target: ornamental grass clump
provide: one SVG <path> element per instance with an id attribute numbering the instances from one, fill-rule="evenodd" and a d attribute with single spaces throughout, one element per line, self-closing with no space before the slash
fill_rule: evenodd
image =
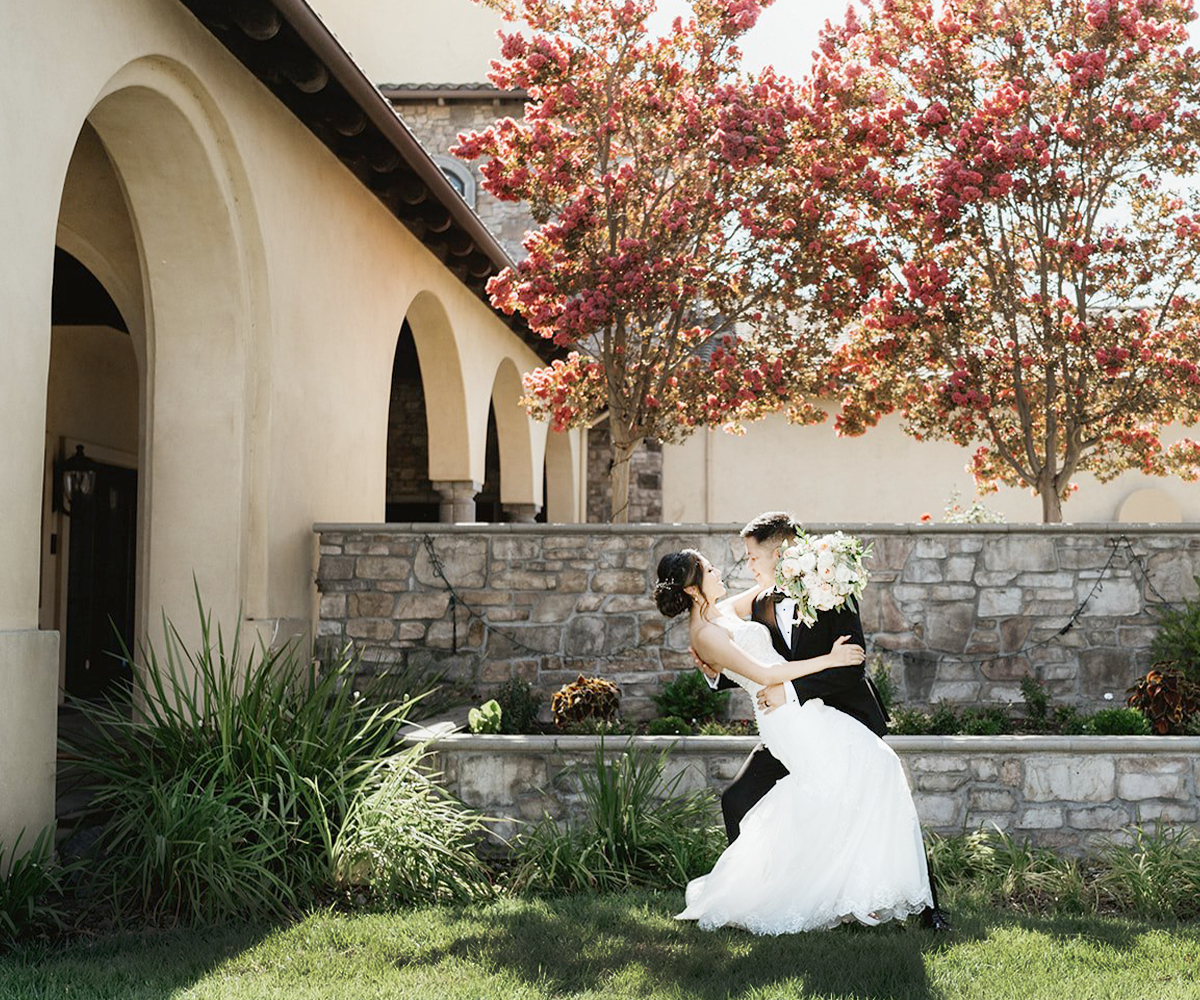
<path id="1" fill-rule="evenodd" d="M 584 804 L 583 818 L 560 825 L 547 814 L 518 838 L 514 844 L 512 886 L 516 892 L 591 891 L 619 891 L 636 887 L 681 888 L 691 879 L 711 869 L 724 846 L 724 836 L 712 820 L 717 812 L 715 797 L 708 791 L 682 796 L 678 791 L 683 771 L 668 779 L 665 773 L 670 753 L 651 754 L 630 744 L 609 762 L 601 741 L 591 768 L 577 771 Z"/>
<path id="2" fill-rule="evenodd" d="M 236 636 L 230 646 L 200 606 L 200 643 L 190 652 L 175 627 L 164 618 L 162 646 L 146 645 L 143 665 L 133 666 L 133 704 L 79 705 L 92 724 L 88 734 L 61 745 L 92 795 L 88 821 L 101 827 L 80 892 L 93 906 L 151 922 L 206 922 L 292 913 L 352 882 L 381 885 L 388 899 L 459 898 L 463 886 L 487 886 L 486 872 L 466 847 L 478 824 L 435 787 L 422 765 L 423 748 L 405 748 L 399 736 L 415 697 L 393 704 L 372 704 L 355 691 L 356 664 L 348 655 L 321 668 L 293 643 L 275 651 L 260 644 L 246 652 Z M 394 829 L 385 845 L 373 831 L 390 824 Z"/>
<path id="3" fill-rule="evenodd" d="M 27 850 L 21 851 L 24 830 L 17 835 L 10 849 L 0 842 L 0 948 L 6 947 L 25 937 L 63 926 L 62 911 L 60 905 L 64 877 L 69 870 L 56 862 L 54 853 L 53 827 L 47 827 L 41 831 Z"/>

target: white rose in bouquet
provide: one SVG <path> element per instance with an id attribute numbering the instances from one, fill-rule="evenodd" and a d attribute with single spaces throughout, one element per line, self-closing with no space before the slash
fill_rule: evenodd
<path id="1" fill-rule="evenodd" d="M 837 609 L 847 605 L 855 609 L 868 580 L 868 574 L 863 564 L 871 554 L 871 546 L 864 547 L 860 539 L 837 532 L 813 538 L 801 533 L 794 543 L 783 547 L 775 573 L 776 583 L 783 592 L 796 600 L 796 620 L 810 626 L 815 622 L 819 612 Z"/>

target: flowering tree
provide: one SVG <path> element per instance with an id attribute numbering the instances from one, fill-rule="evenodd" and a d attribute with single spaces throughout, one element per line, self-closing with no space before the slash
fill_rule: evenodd
<path id="1" fill-rule="evenodd" d="M 767 70 L 752 80 L 740 74 L 737 40 L 772 0 L 694 0 L 692 16 L 658 39 L 645 28 L 654 0 L 480 0 L 527 24 L 529 33 L 501 34 L 503 62 L 494 62 L 491 78 L 499 87 L 528 90 L 524 120 L 502 119 L 481 132 L 461 135 L 455 153 L 466 160 L 484 157 L 484 187 L 501 199 L 526 201 L 540 227 L 526 237 L 527 259 L 492 279 L 488 292 L 498 309 L 521 312 L 533 330 L 570 352 L 526 377 L 525 407 L 557 428 L 588 425 L 607 412 L 614 454 L 611 477 L 613 521 L 627 521 L 629 458 L 645 437 L 676 441 L 700 425 L 728 425 L 785 407 L 794 421 L 823 420 L 823 413 L 802 398 L 823 368 L 822 341 L 810 326 L 801 340 L 785 309 L 796 290 L 820 282 L 820 255 L 799 261 L 796 249 L 813 241 L 821 227 L 820 211 L 780 211 L 779 192 L 807 180 L 791 148 L 790 128 L 801 115 L 790 82 Z"/>
<path id="2" fill-rule="evenodd" d="M 859 434 L 886 412 L 900 411 L 911 435 L 978 444 L 971 470 L 984 491 L 1002 483 L 1030 487 L 1042 497 L 1044 521 L 1058 521 L 1074 474 L 1085 469 L 1104 481 L 1127 469 L 1195 478 L 1200 467 L 1200 444 L 1186 439 L 1167 446 L 1160 431 L 1169 422 L 1195 423 L 1199 402 L 1196 269 L 1200 238 L 1197 192 L 1188 186 L 1200 149 L 1198 58 L 1182 48 L 1192 0 L 1019 0 L 888 0 L 824 32 L 807 96 L 834 123 L 824 164 L 878 265 L 873 295 L 839 352 L 843 402 L 839 431 Z"/>

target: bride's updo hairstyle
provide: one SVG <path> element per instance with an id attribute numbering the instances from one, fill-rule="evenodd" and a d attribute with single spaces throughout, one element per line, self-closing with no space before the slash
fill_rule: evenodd
<path id="1" fill-rule="evenodd" d="M 692 597 L 684 591 L 689 586 L 701 587 L 704 575 L 704 567 L 699 553 L 689 548 L 681 551 L 670 553 L 662 557 L 657 568 L 658 581 L 654 590 L 654 598 L 659 611 L 667 617 L 674 617 L 690 609 L 693 602 Z"/>

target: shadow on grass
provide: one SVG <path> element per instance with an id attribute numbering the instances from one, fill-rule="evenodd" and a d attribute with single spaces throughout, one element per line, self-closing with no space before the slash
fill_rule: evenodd
<path id="1" fill-rule="evenodd" d="M 626 996 L 685 996 L 714 1000 L 788 986 L 789 995 L 841 994 L 890 1000 L 932 1000 L 936 995 L 929 985 L 923 953 L 941 946 L 941 940 L 912 922 L 875 928 L 847 926 L 828 932 L 762 938 L 739 930 L 702 931 L 691 923 L 676 923 L 669 915 L 681 900 L 673 895 L 638 897 L 636 904 L 620 896 L 527 901 L 519 909 L 500 905 L 466 920 L 475 926 L 444 948 L 423 949 L 398 959 L 398 965 L 436 965 L 449 958 L 508 973 L 555 996 L 606 989 Z"/>
<path id="2" fill-rule="evenodd" d="M 223 964 L 253 948 L 279 928 L 274 926 L 239 924 L 234 926 L 117 932 L 93 939 L 79 938 L 60 944 L 29 943 L 0 958 L 0 996 L 7 1000 L 37 1000 L 68 997 L 118 997 L 122 1000 L 157 1000 L 201 981 Z"/>

